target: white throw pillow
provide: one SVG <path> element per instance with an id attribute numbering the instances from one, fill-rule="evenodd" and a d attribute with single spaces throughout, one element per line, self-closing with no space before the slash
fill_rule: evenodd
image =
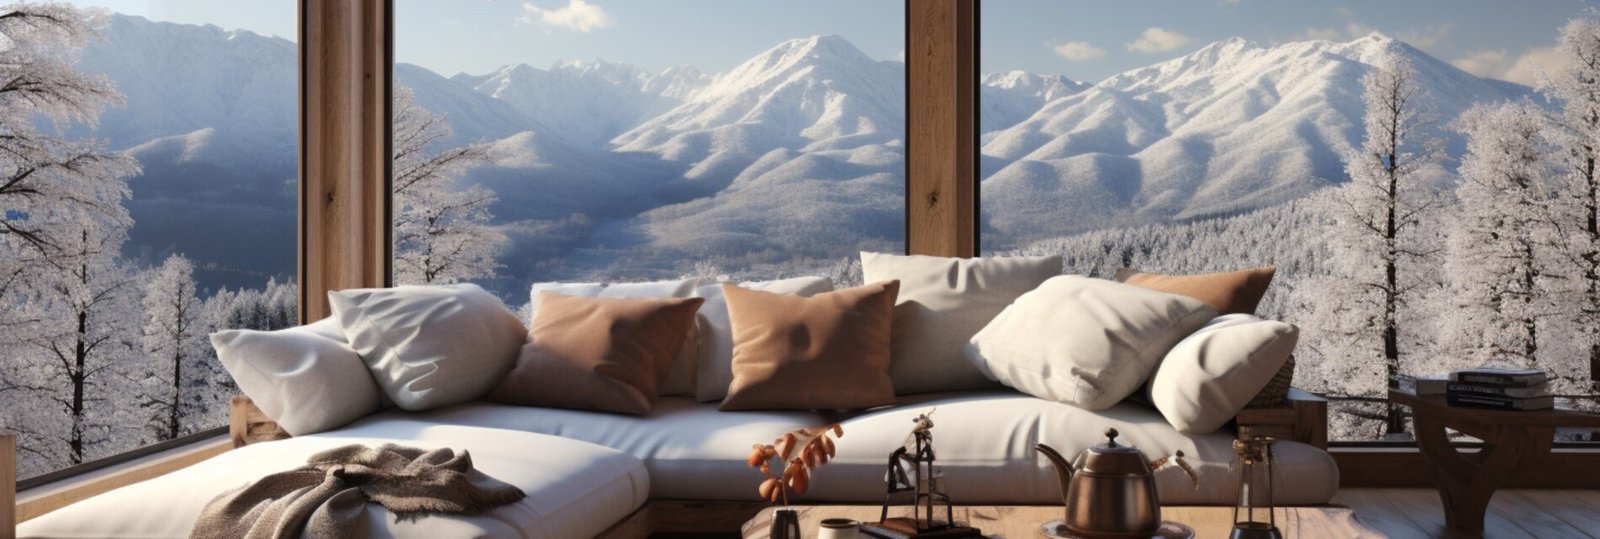
<path id="1" fill-rule="evenodd" d="M 1028 394 L 1094 411 L 1109 408 L 1139 389 L 1171 347 L 1217 315 L 1216 311 L 1197 299 L 1147 289 L 1106 280 L 1074 276 L 1060 276 L 1049 279 L 1035 290 L 1023 295 L 969 341 L 966 355 L 985 376 Z"/>
<path id="2" fill-rule="evenodd" d="M 537 312 L 540 293 L 546 291 L 582 297 L 627 298 L 682 298 L 691 297 L 698 286 L 719 281 L 710 277 L 680 280 L 628 283 L 563 283 L 551 282 L 534 284 L 531 289 L 530 316 Z M 691 328 L 689 335 L 665 376 L 658 384 L 657 395 L 695 397 L 695 375 L 700 347 L 697 329 Z"/>
<path id="3" fill-rule="evenodd" d="M 893 320 L 890 373 L 897 395 L 995 387 L 966 357 L 964 351 L 967 342 L 1021 295 L 1033 290 L 1046 280 L 1061 273 L 1061 256 L 968 258 L 952 258 L 914 255 L 910 256 L 863 252 L 861 258 L 865 283 L 898 279 L 900 286 Z"/>
<path id="4" fill-rule="evenodd" d="M 355 289 L 327 293 L 333 313 L 352 348 L 360 355 L 384 392 L 400 408 L 416 412 L 478 399 L 499 383 L 513 365 L 528 333 L 524 324 L 496 297 L 472 283 L 440 286 L 405 286 L 377 289 Z"/>
<path id="5" fill-rule="evenodd" d="M 1178 431 L 1190 434 L 1204 434 L 1214 432 L 1236 416 L 1270 382 L 1292 354 L 1297 343 L 1298 329 L 1291 324 L 1263 319 L 1247 314 L 1232 314 L 1216 318 L 1177 344 L 1167 353 L 1151 379 L 1148 389 L 1149 400 Z"/>
<path id="6" fill-rule="evenodd" d="M 699 330 L 700 354 L 696 370 L 695 399 L 700 402 L 712 402 L 724 399 L 734 378 L 732 368 L 734 343 L 728 305 L 721 284 L 712 284 L 699 287 L 695 292 L 695 296 L 704 298 L 705 302 L 700 309 L 697 324 Z M 742 288 L 782 294 L 791 294 L 807 296 L 833 291 L 833 284 L 829 279 L 821 277 L 801 277 L 774 281 L 739 283 Z"/>
<path id="7" fill-rule="evenodd" d="M 381 409 L 382 393 L 361 358 L 345 342 L 336 320 L 329 318 L 312 324 L 277 331 L 227 330 L 209 336 L 220 360 L 240 389 L 268 417 L 275 421 L 289 434 L 299 436 L 337 428 Z"/>

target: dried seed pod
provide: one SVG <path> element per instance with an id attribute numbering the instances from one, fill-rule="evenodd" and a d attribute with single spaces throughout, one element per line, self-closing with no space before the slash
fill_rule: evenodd
<path id="1" fill-rule="evenodd" d="M 758 488 L 758 492 L 762 499 L 774 503 L 780 501 L 782 494 L 783 485 L 779 479 L 769 477 L 762 482 Z"/>
<path id="2" fill-rule="evenodd" d="M 797 471 L 789 481 L 790 488 L 794 493 L 804 495 L 809 486 L 809 473 L 802 467 Z"/>
<path id="3" fill-rule="evenodd" d="M 796 436 L 792 433 L 787 433 L 780 437 L 775 444 L 778 455 L 786 461 L 792 458 L 795 444 L 797 440 Z"/>
<path id="4" fill-rule="evenodd" d="M 831 458 L 836 455 L 836 448 L 835 443 L 831 439 L 824 437 L 823 442 L 824 449 L 827 457 Z"/>
<path id="5" fill-rule="evenodd" d="M 763 449 L 759 446 L 755 447 L 747 458 L 747 464 L 751 467 L 759 467 L 768 460 Z"/>

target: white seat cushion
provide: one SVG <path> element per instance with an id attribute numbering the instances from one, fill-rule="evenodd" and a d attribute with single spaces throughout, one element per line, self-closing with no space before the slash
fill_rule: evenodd
<path id="1" fill-rule="evenodd" d="M 1104 429 L 1115 426 L 1122 434 L 1118 441 L 1135 444 L 1153 458 L 1181 449 L 1202 477 L 1200 489 L 1192 488 L 1174 467 L 1157 473 L 1163 504 L 1232 504 L 1235 494 L 1232 470 L 1232 429 L 1201 435 L 1180 434 L 1153 407 L 1125 402 L 1099 413 L 1003 390 L 930 394 L 902 397 L 896 406 L 844 420 L 837 458 L 817 472 L 805 500 L 880 503 L 884 495 L 883 473 L 889 453 L 905 441 L 915 416 L 937 406 L 933 416 L 939 466 L 945 471 L 947 489 L 958 503 L 1047 504 L 1060 502 L 1055 475 L 1032 447 L 1042 441 L 1070 457 L 1103 440 Z M 652 499 L 755 500 L 759 474 L 744 463 L 752 443 L 768 443 L 792 428 L 818 426 L 826 420 L 812 412 L 718 412 L 714 404 L 697 404 L 683 398 L 664 398 L 650 415 L 641 417 L 563 410 L 532 409 L 474 402 L 419 415 L 418 420 L 555 434 L 618 449 L 642 459 L 651 474 Z M 1338 469 L 1328 453 L 1296 442 L 1280 442 L 1275 455 L 1280 479 L 1277 494 L 1284 504 L 1311 505 L 1328 503 L 1337 489 Z"/>
<path id="2" fill-rule="evenodd" d="M 397 522 L 392 514 L 373 504 L 368 512 L 373 537 L 516 537 L 557 539 L 595 536 L 639 508 L 646 499 L 650 481 L 641 461 L 624 453 L 580 441 L 539 434 L 464 426 L 450 426 L 405 419 L 403 412 L 391 412 L 363 420 L 343 430 L 247 446 L 162 477 L 108 492 L 21 524 L 18 537 L 187 537 L 202 508 L 218 494 L 276 472 L 297 468 L 313 453 L 352 443 L 377 444 L 388 442 L 427 448 L 447 447 L 469 451 L 477 469 L 522 489 L 528 496 L 523 500 L 476 517 L 436 516 Z"/>

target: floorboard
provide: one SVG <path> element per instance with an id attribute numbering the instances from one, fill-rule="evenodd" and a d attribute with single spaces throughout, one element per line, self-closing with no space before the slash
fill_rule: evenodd
<path id="1" fill-rule="evenodd" d="M 1530 539 L 1600 539 L 1600 490 L 1517 490 L 1501 490 L 1493 499 L 1485 525 L 1485 538 Z M 1347 489 L 1340 492 L 1335 502 L 1352 508 L 1363 523 L 1393 538 L 1455 538 L 1468 536 L 1447 531 L 1437 492 L 1430 489 Z"/>

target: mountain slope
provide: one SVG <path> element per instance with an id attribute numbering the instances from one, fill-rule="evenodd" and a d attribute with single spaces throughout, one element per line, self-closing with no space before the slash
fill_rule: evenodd
<path id="1" fill-rule="evenodd" d="M 1236 38 L 1214 43 L 1190 55 L 1116 75 L 1084 91 L 1051 101 L 1024 122 L 987 136 L 982 148 L 986 226 L 994 237 L 1017 242 L 1121 224 L 1183 219 L 1244 211 L 1281 203 L 1345 178 L 1341 156 L 1359 143 L 1362 136 L 1361 79 L 1382 54 L 1395 53 L 1411 59 L 1437 122 L 1428 134 L 1444 137 L 1458 154 L 1460 140 L 1443 125 L 1475 102 L 1520 98 L 1528 89 L 1478 78 L 1400 42 L 1378 34 L 1348 42 L 1308 41 L 1267 47 Z"/>
<path id="2" fill-rule="evenodd" d="M 548 69 L 540 69 L 524 64 L 510 65 L 484 76 L 457 75 L 454 81 L 511 106 L 524 116 L 542 124 L 546 130 L 577 146 L 601 147 L 612 138 L 690 97 L 708 82 L 709 77 L 691 67 L 672 68 L 657 76 L 633 65 L 596 60 L 592 62 L 577 61 L 559 62 Z"/>
<path id="3" fill-rule="evenodd" d="M 1083 91 L 1093 85 L 1072 80 L 1060 75 L 1052 76 L 1033 74 L 1022 71 L 1011 71 L 986 74 L 980 82 L 979 93 L 980 121 L 980 133 L 987 135 L 997 130 L 1012 126 L 1028 118 L 1046 103 Z"/>

